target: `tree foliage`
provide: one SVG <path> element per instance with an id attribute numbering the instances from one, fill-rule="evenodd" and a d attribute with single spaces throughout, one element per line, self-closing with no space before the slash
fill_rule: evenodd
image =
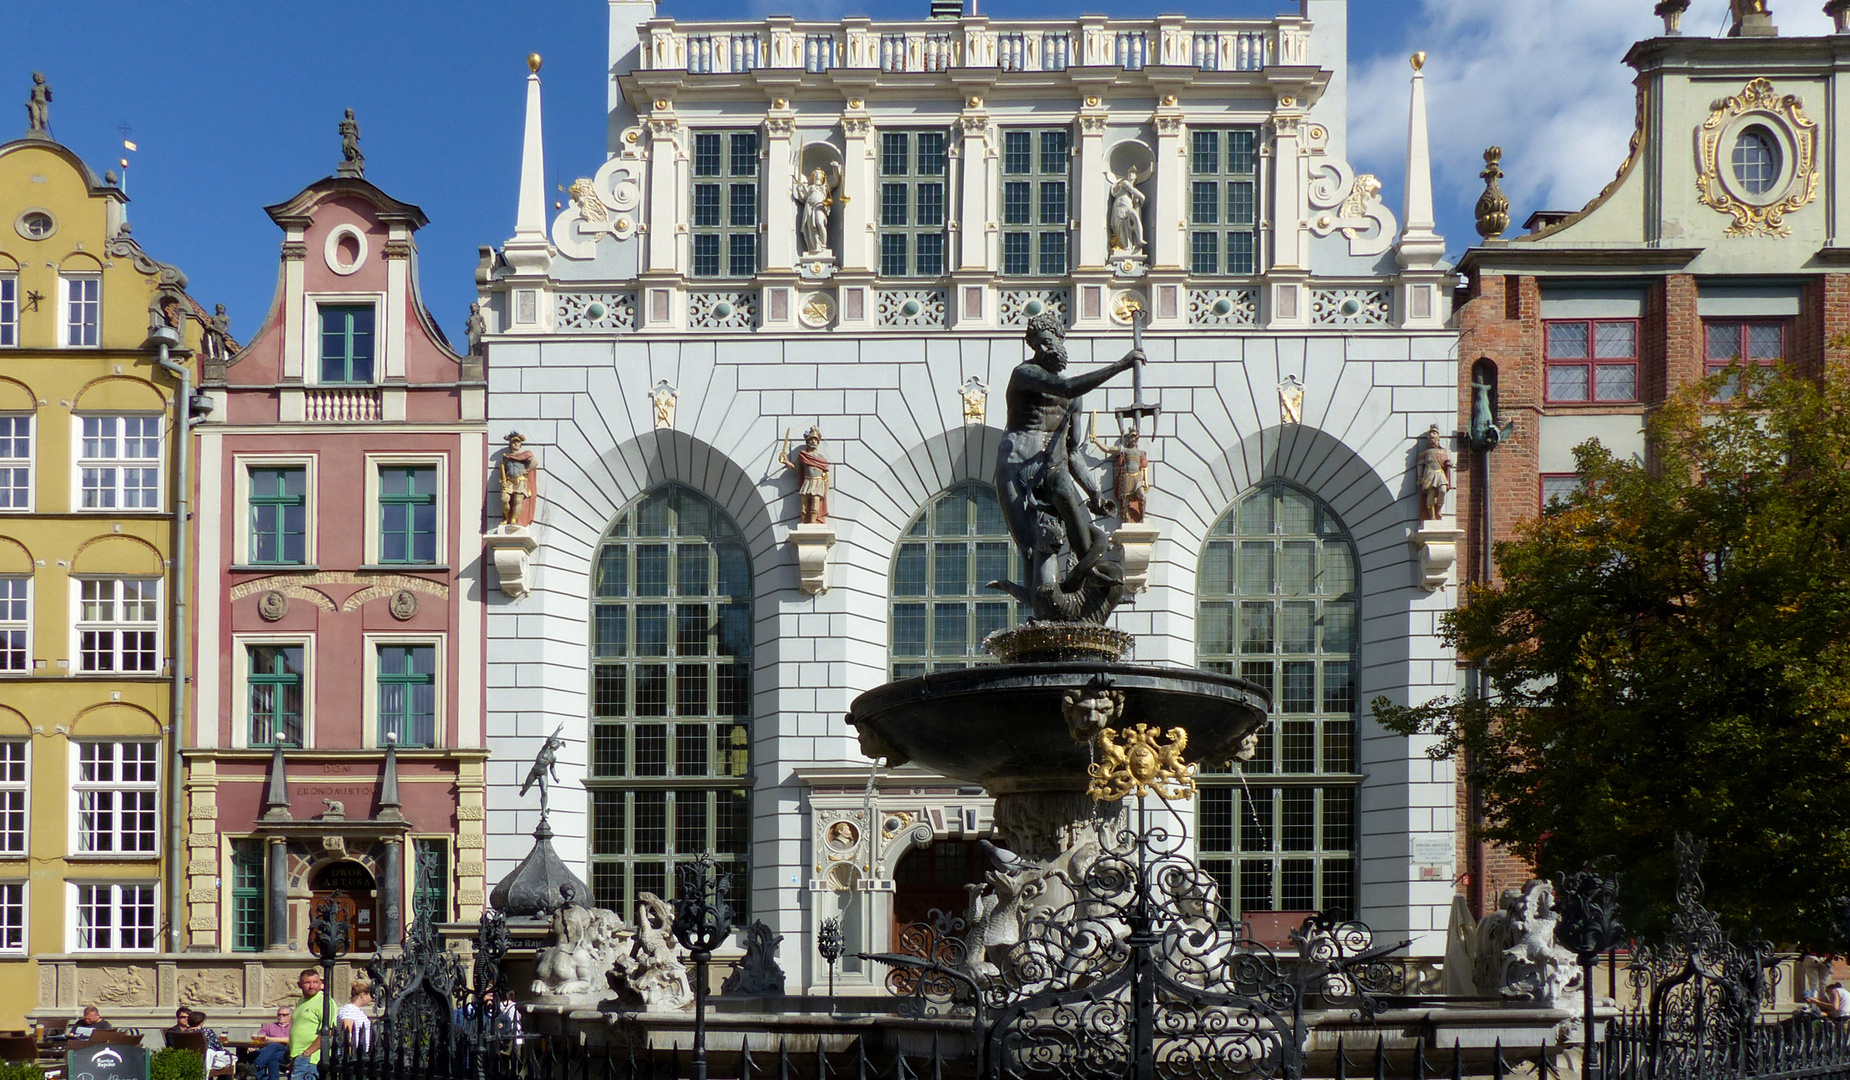
<path id="1" fill-rule="evenodd" d="M 1500 581 L 1468 590 L 1442 630 L 1464 660 L 1480 667 L 1485 693 L 1411 708 L 1375 701 L 1375 716 L 1393 731 L 1436 734 L 1435 758 L 1463 752 L 1489 818 L 1487 833 L 1549 874 L 1611 855 L 1623 878 L 1629 925 L 1660 924 L 1673 889 L 1672 836 L 1685 830 L 1710 843 L 1704 873 L 1711 904 L 1739 929 L 1759 928 L 1776 940 L 1828 948 L 1827 899 L 1850 891 L 1850 396 L 1839 372 L 1821 384 L 1796 376 L 1734 372 L 1747 386 L 1728 402 L 1711 402 L 1718 380 L 1694 387 L 1652 414 L 1645 425 L 1650 462 L 1618 460 L 1594 441 L 1575 450 L 1582 487 L 1494 548 Z"/>

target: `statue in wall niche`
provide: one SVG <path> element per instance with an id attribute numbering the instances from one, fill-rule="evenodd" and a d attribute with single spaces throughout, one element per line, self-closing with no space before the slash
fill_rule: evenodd
<path id="1" fill-rule="evenodd" d="M 536 471 L 533 452 L 524 448 L 524 435 L 517 430 L 506 435 L 507 448 L 499 455 L 496 468 L 499 476 L 503 528 L 513 528 L 531 524 L 534 515 L 532 501 Z"/>
<path id="2" fill-rule="evenodd" d="M 1136 427 L 1131 427 L 1116 444 L 1106 444 L 1095 433 L 1089 437 L 1091 442 L 1104 452 L 1113 469 L 1115 505 L 1121 522 L 1125 524 L 1140 524 L 1144 521 L 1149 487 L 1150 465 L 1148 452 L 1139 447 L 1140 433 Z"/>
<path id="3" fill-rule="evenodd" d="M 776 961 L 776 950 L 784 935 L 774 933 L 768 925 L 761 920 L 757 920 L 747 929 L 744 955 L 722 984 L 722 994 L 751 995 L 782 995 L 785 991 L 786 976 Z"/>
<path id="4" fill-rule="evenodd" d="M 1102 622 L 1123 596 L 1122 565 L 1101 560 L 1110 548 L 1109 533 L 1091 517 L 1114 512 L 1078 453 L 1082 441 L 1075 421 L 1082 395 L 1144 360 L 1142 351 L 1134 349 L 1117 362 L 1082 375 L 1067 376 L 1063 326 L 1058 317 L 1045 312 L 1028 320 L 1026 342 L 1034 354 L 1015 368 L 1006 391 L 1006 428 L 995 471 L 996 487 L 1012 540 L 1028 561 L 1029 581 L 989 583 L 1030 606 L 1035 619 Z"/>
<path id="5" fill-rule="evenodd" d="M 788 470 L 799 475 L 800 523 L 806 525 L 827 523 L 831 464 L 820 452 L 822 434 L 819 427 L 813 426 L 806 432 L 803 449 L 799 450 L 794 460 L 789 456 L 790 436 L 788 429 L 776 460 Z"/>
<path id="6" fill-rule="evenodd" d="M 49 106 L 52 100 L 52 91 L 43 72 L 34 72 L 32 76 L 32 86 L 26 108 L 28 115 L 28 135 L 49 138 L 50 134 L 49 123 Z"/>
<path id="7" fill-rule="evenodd" d="M 336 171 L 336 175 L 341 177 L 364 178 L 365 157 L 359 148 L 360 136 L 360 129 L 353 109 L 347 108 L 338 127 L 341 140 L 342 161 Z"/>
<path id="8" fill-rule="evenodd" d="M 482 354 L 482 341 L 487 331 L 487 324 L 479 302 L 471 302 L 465 327 L 468 355 L 477 356 Z"/>
<path id="9" fill-rule="evenodd" d="M 1426 444 L 1419 454 L 1417 461 L 1417 481 L 1420 497 L 1421 521 L 1439 521 L 1443 516 L 1446 494 L 1454 489 L 1454 472 L 1452 459 L 1443 446 L 1443 435 L 1435 424 L 1424 435 Z"/>
<path id="10" fill-rule="evenodd" d="M 798 231 L 804 258 L 829 253 L 829 222 L 834 201 L 834 193 L 839 187 L 841 176 L 839 167 L 834 167 L 832 173 L 816 166 L 806 177 L 799 176 L 793 186 L 792 195 L 798 206 Z"/>
<path id="11" fill-rule="evenodd" d="M 1146 198 L 1136 185 L 1150 178 L 1153 168 L 1140 176 L 1133 166 L 1123 177 L 1116 176 L 1107 171 L 1109 208 L 1107 221 L 1112 251 L 1134 256 L 1141 254 L 1145 241 L 1142 211 Z"/>

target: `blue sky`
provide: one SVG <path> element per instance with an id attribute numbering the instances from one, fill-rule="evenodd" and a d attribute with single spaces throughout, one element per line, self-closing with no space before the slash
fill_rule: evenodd
<path id="1" fill-rule="evenodd" d="M 0 135 L 20 130 L 31 71 L 44 70 L 54 88 L 53 133 L 102 172 L 122 157 L 120 124 L 136 143 L 128 179 L 135 236 L 153 256 L 181 267 L 201 302 L 226 304 L 240 339 L 255 331 L 274 293 L 280 233 L 261 210 L 331 172 L 338 159 L 337 120 L 351 106 L 362 123 L 368 178 L 396 197 L 421 205 L 433 222 L 418 237 L 424 298 L 455 340 L 471 298 L 477 246 L 500 243 L 512 232 L 526 54 L 542 53 L 549 185 L 592 173 L 603 158 L 606 4 L 595 0 L 370 0 L 327 0 L 291 7 L 247 0 L 188 0 L 158 5 L 139 0 L 71 0 L 56 4 L 10 5 L 0 56 Z M 1644 0 L 1351 0 L 1351 44 L 1355 86 L 1350 145 L 1357 169 L 1382 175 L 1388 203 L 1399 212 L 1406 123 L 1406 55 L 1416 47 L 1428 50 L 1442 229 L 1454 254 L 1469 245 L 1481 146 L 1503 141 L 1517 223 L 1538 205 L 1579 206 L 1613 173 L 1631 129 L 1630 72 L 1617 63 L 1627 43 L 1658 26 Z M 1296 0 L 1229 0 L 1183 4 L 1173 0 L 981 0 L 981 11 L 996 17 L 1069 17 L 1081 11 L 1138 17 L 1178 9 L 1197 16 L 1247 16 L 1297 10 Z M 762 0 L 723 6 L 667 0 L 662 13 L 679 17 L 745 17 L 780 11 L 806 18 L 923 16 L 927 0 Z M 1689 19 L 1692 32 L 1712 32 L 1726 0 L 1699 0 Z M 1823 21 L 1809 1 L 1798 13 L 1775 12 L 1790 30 L 1817 32 Z"/>

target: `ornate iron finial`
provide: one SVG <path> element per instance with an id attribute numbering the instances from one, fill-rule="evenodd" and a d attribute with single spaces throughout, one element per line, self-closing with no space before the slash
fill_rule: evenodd
<path id="1" fill-rule="evenodd" d="M 1618 884 L 1616 878 L 1601 876 L 1590 865 L 1574 873 L 1557 875 L 1555 908 L 1560 920 L 1556 928 L 1556 939 L 1563 946 L 1575 953 L 1583 967 L 1592 965 L 1600 954 L 1614 948 L 1626 938 L 1626 931 L 1618 919 Z"/>
<path id="2" fill-rule="evenodd" d="M 52 100 L 52 91 L 43 72 L 34 72 L 32 76 L 32 86 L 26 107 L 28 115 L 28 128 L 27 137 L 47 139 L 51 137 L 49 126 L 49 105 Z"/>
<path id="3" fill-rule="evenodd" d="M 841 921 L 839 917 L 831 917 L 822 921 L 818 929 L 817 940 L 818 953 L 827 963 L 829 971 L 829 997 L 833 999 L 835 966 L 845 952 L 845 944 L 841 929 Z"/>
<path id="4" fill-rule="evenodd" d="M 1839 895 L 1830 899 L 1828 903 L 1828 923 L 1833 950 L 1841 954 L 1850 954 L 1850 896 Z M 1849 7 L 1850 0 L 1842 0 Z"/>
<path id="5" fill-rule="evenodd" d="M 1690 4 L 1690 0 L 1659 0 L 1655 7 L 1655 12 L 1663 21 L 1666 36 L 1679 36 L 1681 32 L 1681 21 Z"/>
<path id="6" fill-rule="evenodd" d="M 365 163 L 364 156 L 359 147 L 360 131 L 353 109 L 345 109 L 344 117 L 339 124 L 339 132 L 341 139 L 342 163 L 337 167 L 336 175 L 340 177 L 363 178 Z"/>
<path id="7" fill-rule="evenodd" d="M 340 902 L 346 898 L 345 892 L 337 890 L 322 900 L 316 908 L 310 927 L 310 941 L 319 962 L 324 968 L 331 967 L 337 957 L 346 951 L 350 942 L 349 929 L 344 905 Z"/>
<path id="8" fill-rule="evenodd" d="M 1510 202 L 1501 190 L 1499 182 L 1505 175 L 1500 166 L 1500 160 L 1503 152 L 1500 146 L 1491 146 L 1484 151 L 1486 167 L 1479 175 L 1485 182 L 1485 190 L 1476 205 L 1476 229 L 1485 240 L 1497 239 L 1510 226 Z"/>

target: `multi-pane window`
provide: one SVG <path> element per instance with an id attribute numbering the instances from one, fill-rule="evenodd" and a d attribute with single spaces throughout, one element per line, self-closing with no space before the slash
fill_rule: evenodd
<path id="1" fill-rule="evenodd" d="M 434 563 L 436 559 L 437 533 L 437 469 L 433 466 L 389 466 L 380 468 L 380 539 L 379 558 L 381 563 Z"/>
<path id="2" fill-rule="evenodd" d="M 413 881 L 411 910 L 413 918 L 426 917 L 433 922 L 448 922 L 451 917 L 449 893 L 449 852 L 447 841 L 440 838 L 412 840 L 412 862 Z"/>
<path id="3" fill-rule="evenodd" d="M 72 275 L 61 278 L 65 296 L 64 344 L 70 346 L 95 346 L 99 345 L 101 277 L 92 275 Z"/>
<path id="4" fill-rule="evenodd" d="M 160 504 L 161 416 L 81 416 L 80 487 L 80 506 L 84 509 L 159 510 Z"/>
<path id="5" fill-rule="evenodd" d="M 1544 510 L 1553 505 L 1567 502 L 1579 491 L 1581 484 L 1578 474 L 1572 473 L 1544 473 L 1539 476 L 1540 504 Z"/>
<path id="6" fill-rule="evenodd" d="M 974 480 L 954 487 L 934 499 L 912 524 L 896 550 L 891 577 L 891 669 L 893 679 L 911 678 L 931 670 L 954 670 L 988 660 L 981 644 L 990 633 L 1015 624 L 1021 617 L 1018 601 L 986 586 L 993 580 L 1026 580 L 993 489 Z"/>
<path id="7" fill-rule="evenodd" d="M 30 624 L 30 577 L 0 577 L 0 672 L 23 673 L 30 670 L 29 638 Z"/>
<path id="8" fill-rule="evenodd" d="M 150 741 L 79 742 L 78 769 L 73 795 L 76 802 L 77 850 L 82 853 L 112 853 L 147 856 L 157 852 L 158 743 Z"/>
<path id="9" fill-rule="evenodd" d="M 320 382 L 330 384 L 366 384 L 373 382 L 375 345 L 375 308 L 371 305 L 330 305 L 319 306 L 320 330 Z"/>
<path id="10" fill-rule="evenodd" d="M 0 275 L 0 346 L 14 346 L 18 344 L 18 280 L 16 275 Z"/>
<path id="11" fill-rule="evenodd" d="M 296 467 L 253 467 L 249 473 L 249 498 L 250 520 L 249 559 L 254 564 L 301 564 L 305 562 L 306 516 L 306 469 Z"/>
<path id="12" fill-rule="evenodd" d="M 937 277 L 945 272 L 947 164 L 947 135 L 939 131 L 892 131 L 880 133 L 880 205 L 879 210 L 880 274 L 889 277 Z"/>
<path id="13" fill-rule="evenodd" d="M 32 464 L 32 417 L 28 415 L 0 415 L 0 511 L 30 509 Z"/>
<path id="14" fill-rule="evenodd" d="M 597 552 L 593 578 L 591 645 L 591 886 L 597 903 L 633 916 L 638 892 L 673 895 L 673 864 L 709 851 L 731 865 L 739 882 L 733 897 L 743 896 L 748 850 L 751 690 L 751 571 L 747 551 L 737 527 L 719 507 L 691 489 L 672 485 L 654 490 L 619 516 Z"/>
<path id="15" fill-rule="evenodd" d="M 1353 913 L 1355 900 L 1357 683 L 1359 672 L 1357 561 L 1353 546 L 1335 514 L 1309 494 L 1277 481 L 1257 487 L 1215 525 L 1204 554 L 1199 581 L 1198 650 L 1201 668 L 1242 676 L 1272 694 L 1271 721 L 1237 783 L 1224 771 L 1205 769 L 1197 817 L 1202 864 L 1242 912 L 1275 910 Z"/>
<path id="16" fill-rule="evenodd" d="M 1760 196 L 1771 190 L 1779 176 L 1781 168 L 1780 154 L 1773 136 L 1763 127 L 1757 125 L 1749 127 L 1740 133 L 1731 155 L 1731 163 L 1736 180 L 1749 195 Z"/>
<path id="17" fill-rule="evenodd" d="M 435 745 L 436 695 L 436 649 L 435 645 L 379 645 L 377 670 L 379 727 L 378 742 L 382 747 L 394 739 L 400 747 L 431 747 Z"/>
<path id="18" fill-rule="evenodd" d="M 1781 320 L 1716 320 L 1705 322 L 1705 374 L 1709 376 L 1720 374 L 1733 364 L 1771 366 L 1784 357 L 1785 322 Z M 1731 398 L 1739 391 L 1738 378 L 1731 377 L 1717 395 L 1722 401 Z"/>
<path id="19" fill-rule="evenodd" d="M 1066 274 L 1069 208 L 1070 133 L 1064 129 L 1008 131 L 1003 134 L 1002 179 L 1002 270 L 1003 274 L 1057 276 Z"/>
<path id="20" fill-rule="evenodd" d="M 1258 149 L 1259 133 L 1257 128 L 1209 128 L 1190 131 L 1189 174 L 1189 263 L 1191 273 L 1198 275 L 1249 275 L 1257 272 Z"/>
<path id="21" fill-rule="evenodd" d="M 1548 320 L 1544 325 L 1547 399 L 1551 402 L 1628 402 L 1637 400 L 1638 366 L 1638 321 L 1629 319 L 1611 320 Z"/>
<path id="22" fill-rule="evenodd" d="M 22 740 L 0 742 L 0 855 L 25 855 L 27 850 L 27 812 L 29 792 L 28 767 L 28 743 Z"/>
<path id="23" fill-rule="evenodd" d="M 25 928 L 25 882 L 2 882 L 0 886 L 0 952 L 23 952 Z"/>
<path id="24" fill-rule="evenodd" d="M 247 647 L 248 667 L 248 745 L 252 747 L 301 746 L 303 741 L 304 651 L 301 645 L 252 645 Z"/>
<path id="25" fill-rule="evenodd" d="M 85 951 L 153 950 L 156 946 L 157 915 L 155 883 L 142 884 L 77 884 L 73 886 L 75 894 L 74 950 Z"/>
<path id="26" fill-rule="evenodd" d="M 159 663 L 159 580 L 134 578 L 83 579 L 79 583 L 80 605 L 77 626 L 80 670 L 89 673 L 109 672 L 139 674 L 156 673 Z"/>
<path id="27" fill-rule="evenodd" d="M 759 185 L 759 135 L 752 131 L 698 132 L 693 135 L 692 218 L 690 229 L 693 277 L 750 277 L 758 271 Z"/>
<path id="28" fill-rule="evenodd" d="M 236 952 L 260 952 L 266 947 L 266 878 L 264 840 L 258 839 L 241 839 L 232 841 L 231 856 L 232 869 L 231 890 L 231 949 Z"/>

